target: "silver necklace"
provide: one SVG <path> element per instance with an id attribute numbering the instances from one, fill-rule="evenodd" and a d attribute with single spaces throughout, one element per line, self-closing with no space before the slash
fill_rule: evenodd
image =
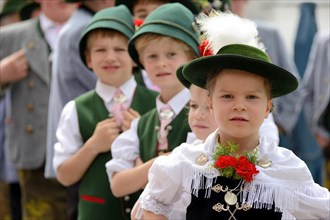
<path id="1" fill-rule="evenodd" d="M 243 191 L 243 180 L 240 180 L 240 181 L 236 187 L 232 189 L 229 189 L 228 186 L 223 186 L 219 184 L 214 185 L 211 189 L 217 193 L 221 192 L 225 192 L 225 194 L 224 199 L 227 204 L 226 205 L 219 203 L 216 204 L 211 208 L 215 211 L 219 212 L 223 211 L 227 212 L 228 211 L 230 215 L 231 215 L 229 219 L 233 219 L 236 220 L 235 216 L 233 215 L 235 214 L 237 210 L 241 210 L 248 211 L 252 207 L 246 203 L 239 205 L 238 200 L 238 194 Z M 235 210 L 231 211 L 229 206 L 233 206 L 231 205 L 235 205 Z M 236 194 L 234 193 L 239 187 L 240 189 Z"/>

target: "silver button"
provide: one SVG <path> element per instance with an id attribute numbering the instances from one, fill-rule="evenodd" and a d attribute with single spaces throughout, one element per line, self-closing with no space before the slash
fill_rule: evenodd
<path id="1" fill-rule="evenodd" d="M 126 208 L 125 211 L 126 213 L 130 213 L 131 211 L 131 209 L 130 208 Z"/>
<path id="2" fill-rule="evenodd" d="M 125 200 L 126 202 L 130 200 L 130 197 L 129 196 L 125 196 L 124 198 L 124 202 Z"/>

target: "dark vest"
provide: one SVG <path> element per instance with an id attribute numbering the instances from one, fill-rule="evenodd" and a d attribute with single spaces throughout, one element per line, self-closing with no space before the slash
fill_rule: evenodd
<path id="1" fill-rule="evenodd" d="M 133 74 L 134 77 L 136 82 L 137 82 L 137 84 L 142 86 L 145 87 L 146 87 L 143 77 L 142 71 L 141 68 L 136 68 L 136 69 Z"/>
<path id="2" fill-rule="evenodd" d="M 118 198 L 114 197 L 110 189 L 110 186 L 107 174 L 105 168 L 105 163 L 112 158 L 111 152 L 99 154 L 92 163 L 80 181 L 79 194 L 78 217 L 79 220 L 88 220 L 92 219 L 99 220 L 108 219 L 115 220 L 130 219 L 130 211 L 138 198 L 140 193 L 136 193 L 122 198 Z M 78 117 L 80 132 L 85 143 L 92 135 L 98 122 L 99 122 L 107 118 L 109 113 L 104 105 L 103 100 L 97 95 L 95 91 L 91 91 L 75 99 Z M 155 107 L 155 102 L 157 94 L 139 86 L 138 86 L 135 92 L 131 107 L 142 115 L 151 109 Z"/>
<path id="3" fill-rule="evenodd" d="M 147 161 L 154 157 L 158 156 L 157 147 L 158 143 L 157 138 L 157 133 L 156 126 L 160 126 L 157 109 L 154 109 L 149 112 L 141 117 L 138 124 L 138 130 L 137 130 L 140 143 L 140 155 L 143 161 Z M 186 142 L 188 132 L 192 131 L 191 130 L 188 123 L 188 112 L 186 108 L 182 108 L 184 109 L 180 112 L 169 125 L 173 126 L 168 135 L 168 141 L 169 151 L 171 151 L 182 143 Z"/>
<path id="4" fill-rule="evenodd" d="M 219 212 L 214 210 L 213 207 L 218 203 L 224 204 L 226 206 L 227 204 L 224 199 L 225 193 L 227 192 L 218 192 L 218 193 L 211 189 L 211 194 L 210 198 L 205 198 L 205 189 L 200 189 L 198 192 L 198 197 L 191 195 L 191 204 L 187 207 L 186 220 L 224 220 L 233 219 L 229 211 L 223 211 L 223 210 Z M 261 209 L 256 209 L 252 208 L 246 211 L 242 210 L 235 210 L 235 205 L 229 206 L 231 211 L 234 215 L 237 220 L 264 220 L 262 219 L 271 220 L 281 220 L 282 216 L 282 212 L 274 212 L 274 204 L 270 210 L 265 208 Z M 228 178 L 222 177 L 217 177 L 217 178 L 213 185 L 219 184 L 223 186 L 223 187 L 227 186 L 231 189 L 236 189 L 234 188 L 240 184 L 240 180 L 233 180 Z M 238 191 L 233 191 L 233 193 L 238 194 Z M 238 195 L 238 201 L 240 201 L 240 197 Z"/>

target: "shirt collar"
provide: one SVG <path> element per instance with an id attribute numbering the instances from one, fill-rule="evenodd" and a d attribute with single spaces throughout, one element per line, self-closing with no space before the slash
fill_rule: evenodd
<path id="1" fill-rule="evenodd" d="M 105 84 L 98 80 L 96 84 L 95 92 L 103 99 L 105 103 L 110 103 L 112 100 L 115 93 L 115 92 L 118 88 Z M 133 76 L 131 78 L 119 87 L 125 96 L 129 99 L 131 99 L 131 98 L 134 94 L 137 84 Z"/>
<path id="2" fill-rule="evenodd" d="M 57 23 L 53 21 L 49 18 L 43 13 L 41 13 L 39 17 L 40 17 L 40 24 L 41 28 L 44 33 L 48 31 L 53 28 L 57 27 L 61 27 L 63 25 L 58 23 Z"/>
<path id="3" fill-rule="evenodd" d="M 157 111 L 159 112 L 163 105 L 168 104 L 177 116 L 190 100 L 191 96 L 190 91 L 186 88 L 185 88 L 183 89 L 171 99 L 170 99 L 168 103 L 164 103 L 160 100 L 160 96 L 157 97 L 156 102 Z"/>

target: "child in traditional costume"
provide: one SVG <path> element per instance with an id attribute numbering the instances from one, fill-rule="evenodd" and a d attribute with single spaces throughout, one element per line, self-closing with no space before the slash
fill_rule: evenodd
<path id="1" fill-rule="evenodd" d="M 111 144 L 125 127 L 125 120 L 129 126 L 131 118 L 124 114 L 128 112 L 138 116 L 143 114 L 155 107 L 156 93 L 137 84 L 132 74 L 133 62 L 127 50 L 127 44 L 135 29 L 129 9 L 125 5 L 104 9 L 95 14 L 83 32 L 80 42 L 80 52 L 81 58 L 85 65 L 93 70 L 98 79 L 95 90 L 86 93 L 69 102 L 63 109 L 57 132 L 58 141 L 55 146 L 54 168 L 58 179 L 62 184 L 67 186 L 79 182 L 78 220 L 91 219 L 129 219 L 130 211 L 139 195 L 130 195 L 129 199 L 123 197 L 119 198 L 114 197 L 109 188 L 108 178 L 104 170 L 104 165 L 111 157 Z"/>
<path id="2" fill-rule="evenodd" d="M 305 163 L 290 150 L 280 147 L 276 143 L 259 133 L 259 128 L 272 109 L 272 99 L 285 95 L 295 90 L 298 86 L 298 81 L 291 73 L 273 64 L 265 52 L 263 46 L 259 41 L 254 23 L 231 14 L 225 14 L 214 12 L 211 17 L 200 17 L 199 21 L 201 29 L 208 40 L 215 55 L 198 58 L 186 64 L 183 70 L 184 77 L 193 84 L 203 88 L 207 88 L 209 95 L 208 99 L 210 110 L 219 128 L 207 138 L 205 143 L 195 146 L 188 144 L 182 144 L 168 156 L 158 157 L 154 162 L 148 174 L 149 185 L 140 198 L 141 209 L 137 213 L 143 219 L 166 219 L 173 209 L 175 203 L 181 199 L 183 194 L 189 192 L 191 196 L 185 211 L 187 220 L 196 219 L 200 220 L 221 219 L 330 219 L 330 195 L 328 190 L 315 183 Z"/>

